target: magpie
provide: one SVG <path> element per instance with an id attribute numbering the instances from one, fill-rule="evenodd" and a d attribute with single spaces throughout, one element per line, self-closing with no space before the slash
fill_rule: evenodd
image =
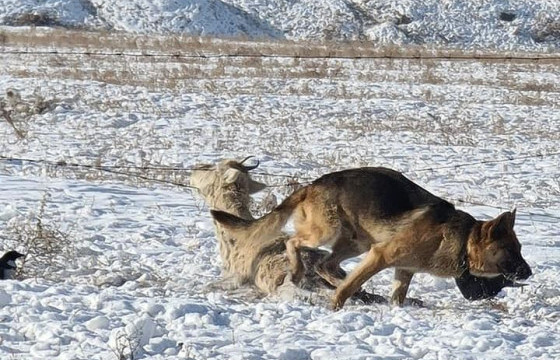
<path id="1" fill-rule="evenodd" d="M 13 250 L 5 253 L 0 259 L 0 280 L 7 279 L 13 279 L 15 275 L 15 271 L 16 267 L 15 260 L 21 257 L 24 257 L 25 255 Z"/>
<path id="2" fill-rule="evenodd" d="M 455 279 L 457 286 L 464 297 L 469 300 L 476 300 L 489 299 L 494 297 L 505 287 L 521 287 L 526 285 L 522 283 L 517 283 L 509 279 L 502 275 L 492 278 L 478 277 L 471 274 L 466 270 L 461 276 Z"/>

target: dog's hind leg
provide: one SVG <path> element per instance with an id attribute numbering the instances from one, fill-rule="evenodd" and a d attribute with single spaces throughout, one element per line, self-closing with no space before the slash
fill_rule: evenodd
<path id="1" fill-rule="evenodd" d="M 343 234 L 343 230 L 341 221 L 336 211 L 332 206 L 328 206 L 318 209 L 310 208 L 306 210 L 301 210 L 296 214 L 295 225 L 296 231 L 295 235 L 286 242 L 286 252 L 290 265 L 291 276 L 292 282 L 297 284 L 302 278 L 304 273 L 304 269 L 299 250 L 301 247 L 317 248 L 323 245 L 329 245 L 334 244 L 340 239 Z M 342 277 L 344 276 L 342 271 Z"/>
<path id="2" fill-rule="evenodd" d="M 304 268 L 300 253 L 300 248 L 304 247 L 315 248 L 324 244 L 330 243 L 339 236 L 340 231 L 335 228 L 327 228 L 325 229 L 316 229 L 316 231 L 307 233 L 300 231 L 298 232 L 286 242 L 286 252 L 289 262 L 292 282 L 296 284 L 300 282 L 304 274 Z M 342 273 L 339 275 L 344 278 L 344 272 L 340 269 Z M 329 279 L 324 278 L 334 286 Z M 319 272 L 317 273 L 323 277 Z"/>
<path id="3" fill-rule="evenodd" d="M 337 289 L 333 297 L 332 306 L 334 310 L 340 309 L 348 298 L 352 295 L 372 276 L 389 266 L 384 257 L 384 249 L 386 245 L 383 243 L 381 244 L 373 245 L 363 260 L 346 278 Z"/>
<path id="4" fill-rule="evenodd" d="M 332 248 L 332 252 L 325 256 L 321 261 L 316 264 L 316 273 L 333 286 L 336 287 L 340 285 L 346 277 L 346 273 L 340 266 L 341 262 L 347 259 L 358 256 L 362 253 L 356 244 L 354 244 L 350 238 L 351 237 L 351 233 L 346 236 L 343 231 L 343 234 L 334 244 Z"/>

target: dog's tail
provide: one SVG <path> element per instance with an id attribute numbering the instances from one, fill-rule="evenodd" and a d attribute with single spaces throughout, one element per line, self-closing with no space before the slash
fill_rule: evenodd
<path id="1" fill-rule="evenodd" d="M 282 229 L 298 205 L 305 200 L 307 193 L 307 189 L 305 187 L 294 192 L 272 211 L 259 219 L 253 220 L 249 220 L 243 219 L 229 213 L 217 210 L 211 210 L 211 214 L 215 220 L 223 226 L 236 237 L 243 239 L 257 239 L 262 242 L 278 237 L 281 233 Z"/>

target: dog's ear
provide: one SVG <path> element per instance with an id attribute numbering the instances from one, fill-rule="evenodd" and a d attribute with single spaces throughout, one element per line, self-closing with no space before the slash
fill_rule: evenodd
<path id="1" fill-rule="evenodd" d="M 515 208 L 513 211 L 507 211 L 499 215 L 496 219 L 498 225 L 503 226 L 506 228 L 513 228 L 515 222 L 516 210 Z"/>
<path id="2" fill-rule="evenodd" d="M 513 229 L 515 218 L 516 211 L 514 209 L 513 213 L 508 211 L 501 214 L 496 218 L 489 222 L 490 228 L 490 234 L 492 239 L 498 239 L 505 235 L 509 231 Z"/>

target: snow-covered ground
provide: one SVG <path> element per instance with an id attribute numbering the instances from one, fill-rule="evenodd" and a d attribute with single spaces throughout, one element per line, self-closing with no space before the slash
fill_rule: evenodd
<path id="1" fill-rule="evenodd" d="M 528 157 L 537 154 L 557 153 L 560 138 L 559 96 L 560 75 L 555 64 L 449 61 L 422 63 L 411 60 L 348 60 L 262 59 L 260 72 L 245 64 L 227 65 L 216 74 L 219 60 L 206 59 L 204 64 L 182 64 L 182 74 L 192 73 L 183 66 L 199 69 L 199 79 L 176 79 L 169 88 L 152 85 L 159 77 L 178 67 L 179 63 L 137 59 L 126 64 L 130 74 L 117 84 L 73 79 L 95 67 L 102 78 L 105 70 L 120 70 L 113 57 L 56 58 L 43 55 L 25 57 L 3 54 L 0 87 L 5 106 L 13 106 L 12 119 L 24 136 L 21 140 L 7 121 L 0 122 L 1 155 L 79 164 L 190 168 L 195 164 L 230 157 L 257 156 L 262 162 L 259 179 L 278 186 L 287 183 L 286 174 L 304 180 L 337 169 L 368 165 L 383 165 L 402 170 L 411 178 L 478 217 L 488 219 L 501 211 L 493 207 L 518 208 L 517 232 L 535 274 L 524 289 L 507 289 L 493 302 L 470 303 L 462 298 L 452 281 L 417 275 L 411 288 L 411 296 L 424 300 L 425 308 L 351 305 L 334 314 L 320 299 L 284 301 L 275 298 L 256 300 L 246 291 L 232 293 L 207 289 L 207 285 L 221 277 L 212 222 L 200 199 L 188 189 L 92 170 L 17 161 L 1 161 L 0 183 L 2 248 L 28 249 L 17 241 L 17 228 L 33 234 L 34 216 L 41 216 L 43 225 L 60 230 L 70 242 L 53 254 L 53 262 L 27 261 L 34 278 L 0 282 L 0 351 L 4 358 L 110 359 L 132 340 L 138 358 L 246 359 L 499 358 L 557 358 L 560 354 L 560 248 L 558 222 L 560 215 L 559 156 Z M 187 183 L 189 171 L 143 170 L 145 176 Z M 385 271 L 369 281 L 368 288 L 388 296 L 392 271 Z M 335 76 L 304 75 L 310 67 Z M 281 198 L 288 190 L 281 186 L 270 189 Z M 289 68 L 295 75 L 273 77 Z M 33 109 L 36 103 L 45 105 L 41 114 Z M 491 206 L 463 204 L 459 199 Z M 112 170 L 136 171 L 125 167 Z"/>
<path id="2" fill-rule="evenodd" d="M 0 100 L 13 124 L 0 112 L 0 156 L 51 161 L 60 165 L 0 159 L 0 252 L 12 248 L 31 253 L 23 266 L 27 279 L 0 281 L 0 358 L 5 359 L 116 359 L 134 349 L 134 359 L 505 359 L 560 359 L 560 75 L 557 62 L 386 59 L 222 58 L 168 58 L 9 53 L 19 46 L 0 47 Z M 221 291 L 207 286 L 220 278 L 220 264 L 213 227 L 207 208 L 193 190 L 145 178 L 188 184 L 189 168 L 198 163 L 255 155 L 262 163 L 255 176 L 273 186 L 257 197 L 257 204 L 269 190 L 280 198 L 287 194 L 287 174 L 303 181 L 337 169 L 370 165 L 390 166 L 479 218 L 484 220 L 517 206 L 516 230 L 534 274 L 523 289 L 506 289 L 493 301 L 469 302 L 460 295 L 452 280 L 416 275 L 409 294 L 424 301 L 424 307 L 348 304 L 341 312 L 331 312 L 321 298 L 298 299 L 256 298 L 251 290 Z M 350 2 L 338 1 L 271 2 L 135 1 L 59 1 L 33 2 L 0 0 L 0 19 L 32 9 L 53 9 L 63 21 L 141 32 L 177 32 L 181 25 L 168 29 L 189 6 L 197 7 L 198 20 L 189 20 L 189 33 L 198 22 L 208 29 L 206 33 L 263 36 L 263 25 L 276 37 L 313 39 L 330 20 L 317 9 L 342 17 Z M 473 41 L 459 41 L 453 45 L 542 50 L 523 30 L 539 11 L 558 15 L 558 2 L 496 1 L 492 2 L 424 1 L 421 13 L 413 12 L 419 2 L 363 2 L 360 7 L 382 7 L 416 19 L 452 14 L 474 25 L 471 30 L 453 21 L 448 28 Z M 255 21 L 236 33 L 219 17 L 207 22 L 209 9 L 230 19 L 261 13 Z M 387 297 L 393 271 L 384 271 L 367 282 L 367 288 Z M 509 8 L 521 15 L 512 23 L 497 25 L 484 17 Z M 71 165 L 111 166 L 110 171 L 139 173 L 143 177 L 122 175 Z M 344 27 L 335 38 L 355 38 L 352 28 Z M 281 6 L 291 11 L 302 9 L 285 18 L 278 13 Z M 46 258 L 32 252 L 48 245 Z M 482 10 L 479 20 L 468 18 L 477 8 Z M 40 233 L 43 240 L 32 245 L 33 236 Z M 484 22 L 487 31 L 473 31 Z M 435 24 L 418 20 L 417 27 Z M 517 35 L 508 26 L 521 26 Z M 351 269 L 357 259 L 344 264 Z"/>
<path id="3" fill-rule="evenodd" d="M 211 36 L 300 40 L 359 40 L 376 44 L 436 44 L 454 47 L 546 50 L 560 48 L 560 3 L 556 0 L 380 0 L 371 1 L 363 0 L 273 0 L 47 0 L 38 2 L 34 0 L 0 0 L 0 25 L 16 25 L 60 26 L 73 28 L 104 29 L 138 33 L 183 34 Z"/>

